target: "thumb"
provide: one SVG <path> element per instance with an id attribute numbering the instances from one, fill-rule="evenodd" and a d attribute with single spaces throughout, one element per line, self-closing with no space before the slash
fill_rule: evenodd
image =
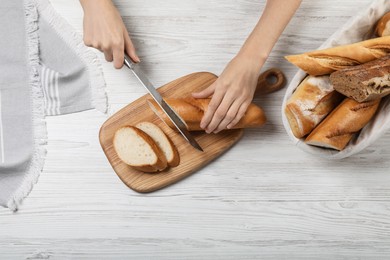
<path id="1" fill-rule="evenodd" d="M 207 98 L 209 97 L 214 93 L 215 89 L 215 84 L 213 84 L 211 85 L 205 89 L 199 92 L 196 92 L 192 93 L 192 96 L 195 98 Z"/>

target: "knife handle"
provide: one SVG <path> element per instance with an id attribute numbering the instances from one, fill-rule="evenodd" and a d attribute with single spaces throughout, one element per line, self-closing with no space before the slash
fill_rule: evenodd
<path id="1" fill-rule="evenodd" d="M 124 65 L 128 67 L 130 69 L 132 69 L 134 64 L 134 63 L 129 56 L 125 53 L 124 54 Z"/>
<path id="2" fill-rule="evenodd" d="M 279 90 L 284 87 L 286 82 L 286 78 L 282 71 L 280 69 L 274 68 L 270 68 L 272 69 L 269 69 L 264 72 L 259 76 L 255 93 L 259 95 L 263 95 L 271 93 L 276 91 Z"/>

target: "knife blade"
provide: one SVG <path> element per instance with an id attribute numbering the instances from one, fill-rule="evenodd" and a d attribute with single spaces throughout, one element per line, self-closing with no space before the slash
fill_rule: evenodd
<path id="1" fill-rule="evenodd" d="M 136 77 L 142 84 L 146 88 L 153 98 L 165 113 L 174 125 L 184 138 L 187 141 L 195 148 L 202 152 L 204 151 L 187 129 L 186 125 L 182 120 L 176 113 L 164 100 L 160 94 L 153 85 L 148 79 L 142 70 L 140 69 L 138 64 L 132 62 L 131 58 L 125 53 L 124 63 L 133 73 Z"/>

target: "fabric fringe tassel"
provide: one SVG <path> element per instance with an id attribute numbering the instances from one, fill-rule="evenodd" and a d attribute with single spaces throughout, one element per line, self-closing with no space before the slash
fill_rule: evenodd
<path id="1" fill-rule="evenodd" d="M 25 21 L 27 46 L 28 50 L 29 76 L 29 85 L 32 92 L 32 105 L 31 103 L 33 118 L 32 118 L 34 145 L 33 155 L 21 186 L 17 189 L 7 204 L 8 208 L 14 211 L 16 211 L 21 202 L 30 192 L 33 186 L 38 180 L 39 175 L 43 168 L 46 151 L 47 138 L 46 123 L 44 119 L 44 107 L 43 94 L 40 82 L 39 71 L 39 47 L 38 24 L 38 15 L 34 0 L 25 0 L 24 3 Z"/>
<path id="2" fill-rule="evenodd" d="M 48 0 L 24 0 L 24 5 L 26 28 L 26 37 L 28 50 L 29 74 L 29 85 L 32 92 L 32 104 L 33 116 L 32 120 L 33 128 L 34 147 L 32 158 L 21 186 L 15 191 L 7 205 L 12 211 L 16 211 L 24 198 L 28 196 L 42 171 L 46 154 L 47 134 L 44 109 L 44 98 L 41 85 L 39 71 L 39 45 L 38 22 L 38 15 L 45 18 L 63 40 L 81 59 L 84 63 L 89 73 L 89 83 L 92 94 L 92 105 L 98 110 L 107 114 L 108 104 L 107 96 L 105 90 L 106 84 L 103 75 L 101 64 L 95 53 L 87 48 L 84 44 L 81 36 L 63 19 L 56 12 L 51 5 Z"/>

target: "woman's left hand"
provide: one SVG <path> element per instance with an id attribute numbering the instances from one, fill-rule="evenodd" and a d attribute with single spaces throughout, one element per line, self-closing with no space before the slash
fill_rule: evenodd
<path id="1" fill-rule="evenodd" d="M 244 115 L 253 98 L 256 89 L 258 78 L 260 73 L 259 62 L 255 62 L 250 59 L 238 55 L 233 59 L 231 60 L 217 80 L 211 85 L 203 91 L 192 94 L 194 98 L 207 98 L 212 95 L 208 108 L 203 117 L 200 124 L 201 128 L 205 129 L 206 133 L 217 133 L 227 128 L 229 129 L 236 125 Z"/>

